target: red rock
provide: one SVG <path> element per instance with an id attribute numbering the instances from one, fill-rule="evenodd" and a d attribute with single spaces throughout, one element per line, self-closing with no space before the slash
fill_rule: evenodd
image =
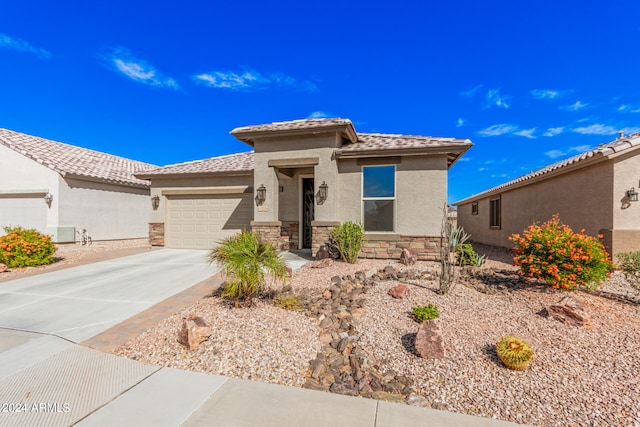
<path id="1" fill-rule="evenodd" d="M 444 358 L 445 354 L 442 339 L 442 335 L 440 325 L 437 319 L 424 321 L 421 325 L 416 335 L 415 346 L 416 351 L 422 358 L 433 359 L 439 359 Z"/>
<path id="2" fill-rule="evenodd" d="M 416 260 L 416 258 L 414 254 L 406 248 L 403 248 L 402 252 L 400 256 L 399 262 L 407 266 L 415 264 Z"/>
<path id="3" fill-rule="evenodd" d="M 311 268 L 325 268 L 330 267 L 334 264 L 334 260 L 331 258 L 325 258 L 323 259 L 311 262 L 310 265 Z"/>
<path id="4" fill-rule="evenodd" d="M 571 296 L 564 296 L 558 303 L 550 305 L 546 309 L 550 316 L 556 320 L 576 326 L 592 326 L 591 321 L 591 314 L 586 304 L 578 298 Z"/>
<path id="5" fill-rule="evenodd" d="M 407 296 L 409 292 L 409 288 L 405 285 L 400 284 L 392 288 L 388 291 L 388 294 L 394 298 L 399 299 L 403 299 Z"/>
<path id="6" fill-rule="evenodd" d="M 292 268 L 288 267 L 286 267 L 287 276 L 290 278 L 294 277 L 293 276 L 293 272 Z"/>
<path id="7" fill-rule="evenodd" d="M 0 264 L 0 273 L 2 273 L 8 271 L 8 267 L 5 264 L 1 263 Z"/>
<path id="8" fill-rule="evenodd" d="M 202 342 L 206 341 L 213 331 L 200 316 L 190 314 L 182 319 L 181 327 L 178 331 L 177 341 L 191 350 L 193 350 L 199 346 Z"/>

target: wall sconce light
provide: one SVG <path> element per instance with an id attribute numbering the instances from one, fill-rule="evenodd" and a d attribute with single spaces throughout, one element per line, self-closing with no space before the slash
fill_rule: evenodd
<path id="1" fill-rule="evenodd" d="M 44 197 L 44 200 L 46 204 L 47 204 L 50 208 L 53 200 L 53 195 L 50 193 L 46 193 Z"/>
<path id="2" fill-rule="evenodd" d="M 256 194 L 255 199 L 258 206 L 263 205 L 266 200 L 266 188 L 262 183 L 256 190 Z"/>
<path id="3" fill-rule="evenodd" d="M 328 190 L 328 186 L 324 180 L 321 185 L 319 187 L 318 195 L 318 199 L 323 202 L 327 199 Z"/>
<path id="4" fill-rule="evenodd" d="M 638 192 L 636 192 L 634 187 L 631 188 L 631 189 L 626 192 L 626 196 L 628 197 L 630 202 L 637 202 L 638 200 Z"/>
<path id="5" fill-rule="evenodd" d="M 159 206 L 160 199 L 158 195 L 154 195 L 156 196 L 151 197 L 151 201 L 153 210 L 157 210 Z"/>

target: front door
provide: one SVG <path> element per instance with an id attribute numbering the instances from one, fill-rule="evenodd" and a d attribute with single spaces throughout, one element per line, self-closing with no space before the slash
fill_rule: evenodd
<path id="1" fill-rule="evenodd" d="M 314 202 L 315 198 L 314 189 L 314 178 L 303 178 L 302 181 L 302 248 L 312 248 L 312 226 L 311 224 L 314 219 Z"/>

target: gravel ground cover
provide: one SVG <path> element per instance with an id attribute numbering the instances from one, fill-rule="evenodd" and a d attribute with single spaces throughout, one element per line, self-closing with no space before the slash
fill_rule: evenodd
<path id="1" fill-rule="evenodd" d="M 492 294 L 479 292 L 466 284 L 470 279 L 461 278 L 451 294 L 445 297 L 437 293 L 438 280 L 405 280 L 411 291 L 405 300 L 392 299 L 386 292 L 399 281 L 377 281 L 367 289 L 364 315 L 355 322 L 360 338 L 358 343 L 379 360 L 381 372 L 392 371 L 413 378 L 415 391 L 426 398 L 426 406 L 538 426 L 640 426 L 640 309 L 639 305 L 581 292 L 572 293 L 586 302 L 592 313 L 592 327 L 583 328 L 566 325 L 544 315 L 544 307 L 559 300 L 566 294 L 535 284 Z M 321 347 L 318 335 L 318 319 L 301 312 L 288 311 L 275 307 L 269 301 L 259 301 L 249 309 L 235 309 L 218 297 L 211 296 L 165 320 L 113 352 L 152 364 L 300 387 L 309 375 L 309 364 Z M 408 268 L 394 261 L 360 260 L 354 265 L 337 262 L 327 269 L 314 269 L 306 266 L 296 271 L 291 282 L 294 291 L 326 289 L 331 277 L 352 275 L 359 270 L 382 269 L 388 264 L 399 270 L 439 271 L 438 263 L 420 262 Z M 412 345 L 419 325 L 408 317 L 412 307 L 429 303 L 438 305 L 446 355 L 442 360 L 425 360 L 417 356 Z M 535 359 L 526 371 L 518 372 L 506 369 L 495 355 L 495 344 L 503 335 L 516 335 L 527 341 L 535 351 Z M 175 341 L 183 315 L 199 315 L 214 329 L 214 334 L 196 350 L 189 351 Z M 487 268 L 514 271 L 508 250 L 478 246 L 478 252 L 489 254 Z M 618 271 L 602 290 L 640 296 Z"/>

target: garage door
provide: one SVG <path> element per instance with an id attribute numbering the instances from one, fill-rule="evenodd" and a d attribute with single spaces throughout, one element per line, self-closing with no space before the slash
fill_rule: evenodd
<path id="1" fill-rule="evenodd" d="M 233 195 L 167 196 L 167 211 L 168 225 L 165 240 L 166 248 L 210 249 L 220 240 L 244 229 L 250 229 L 250 222 L 253 217 L 252 194 L 231 194 Z"/>
<path id="2" fill-rule="evenodd" d="M 14 226 L 21 226 L 25 228 L 34 228 L 42 232 L 46 232 L 47 218 L 47 206 L 42 197 L 0 197 L 0 235 L 5 235 L 3 227 L 11 225 Z"/>

